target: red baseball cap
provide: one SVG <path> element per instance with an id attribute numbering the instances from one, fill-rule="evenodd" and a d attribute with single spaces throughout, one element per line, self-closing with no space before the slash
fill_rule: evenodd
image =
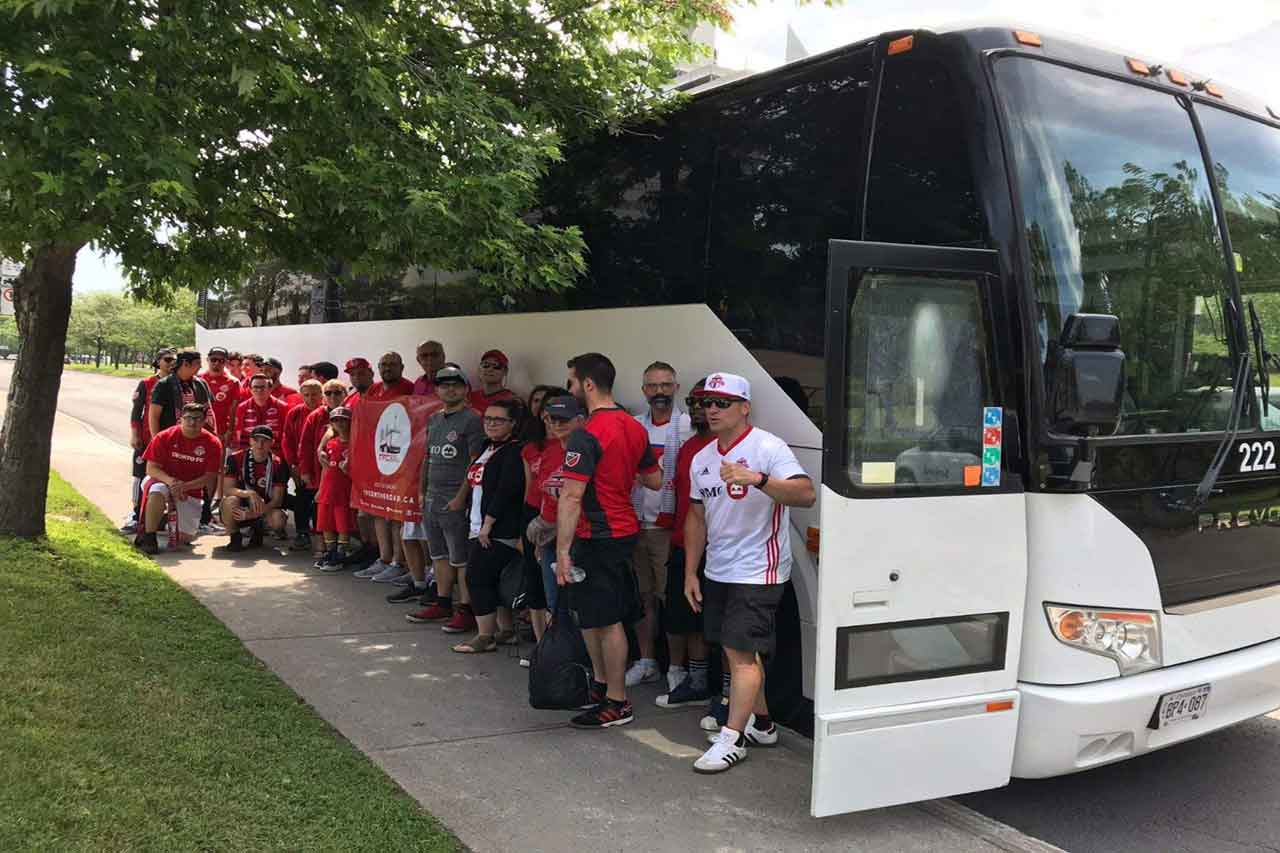
<path id="1" fill-rule="evenodd" d="M 360 357 L 355 357 L 348 360 L 345 365 L 345 371 L 348 375 L 355 370 L 362 369 L 372 370 L 372 366 L 367 359 Z"/>
<path id="2" fill-rule="evenodd" d="M 505 368 L 509 366 L 509 360 L 505 353 L 497 349 L 492 349 L 485 352 L 481 357 L 480 361 L 492 360 L 500 363 Z"/>

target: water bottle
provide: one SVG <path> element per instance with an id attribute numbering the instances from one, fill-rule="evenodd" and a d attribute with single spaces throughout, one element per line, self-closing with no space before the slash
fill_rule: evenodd
<path id="1" fill-rule="evenodd" d="M 576 565 L 572 565 L 569 573 L 570 583 L 578 583 L 584 580 L 586 576 L 585 570 Z M 553 575 L 556 570 L 556 563 L 552 561 L 549 565 Z"/>

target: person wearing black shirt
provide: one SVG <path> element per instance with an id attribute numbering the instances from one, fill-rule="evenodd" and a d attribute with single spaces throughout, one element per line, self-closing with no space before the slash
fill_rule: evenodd
<path id="1" fill-rule="evenodd" d="M 283 510 L 286 486 L 290 476 L 289 465 L 273 452 L 274 432 L 269 426 L 259 425 L 251 431 L 249 448 L 235 452 L 227 459 L 223 476 L 222 518 L 230 537 L 226 550 L 232 552 L 244 550 L 239 528 L 247 526 L 252 528 L 250 547 L 263 545 L 264 525 L 277 533 L 283 533 L 287 521 Z"/>

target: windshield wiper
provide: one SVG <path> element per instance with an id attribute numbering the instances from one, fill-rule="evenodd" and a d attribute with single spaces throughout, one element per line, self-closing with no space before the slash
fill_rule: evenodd
<path id="1" fill-rule="evenodd" d="M 1251 336 L 1253 340 L 1258 373 L 1258 385 L 1261 397 L 1263 418 L 1267 416 L 1269 411 L 1269 369 L 1272 359 L 1270 353 L 1266 352 L 1263 331 L 1256 310 L 1254 300 L 1250 299 L 1248 303 Z"/>
<path id="2" fill-rule="evenodd" d="M 1192 512 L 1198 512 L 1206 503 L 1226 462 L 1239 431 L 1240 421 L 1245 395 L 1245 388 L 1249 381 L 1250 354 L 1246 348 L 1240 351 L 1240 361 L 1234 378 L 1231 405 L 1226 430 L 1211 462 L 1196 490 L 1192 504 L 1188 509 Z M 1230 300 L 1228 304 L 1236 314 L 1234 328 L 1239 328 L 1238 307 Z"/>

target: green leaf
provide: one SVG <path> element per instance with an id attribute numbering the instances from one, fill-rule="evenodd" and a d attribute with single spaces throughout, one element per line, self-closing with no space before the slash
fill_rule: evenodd
<path id="1" fill-rule="evenodd" d="M 235 66 L 233 66 L 231 74 L 231 82 L 236 85 L 238 94 L 241 98 L 245 98 L 254 91 L 257 85 L 258 72 L 254 70 Z"/>
<path id="2" fill-rule="evenodd" d="M 44 60 L 34 60 L 23 66 L 23 71 L 27 73 L 45 73 L 67 78 L 71 77 L 71 71 L 65 66 L 56 62 Z"/>

